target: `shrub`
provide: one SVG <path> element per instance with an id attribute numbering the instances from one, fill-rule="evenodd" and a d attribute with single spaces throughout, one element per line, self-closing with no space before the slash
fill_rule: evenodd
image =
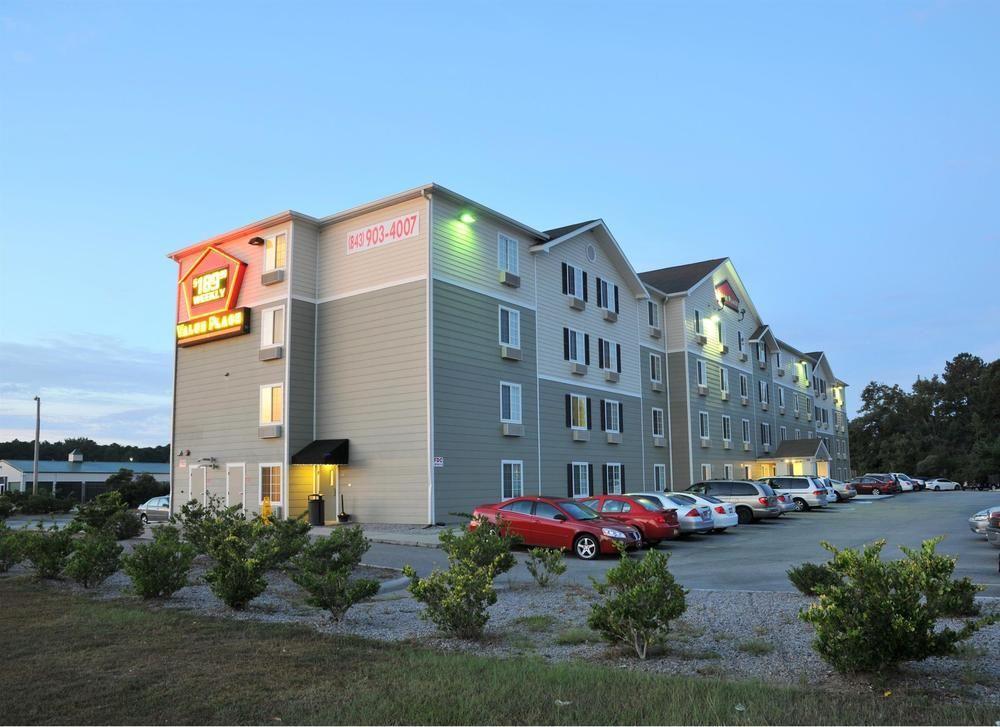
<path id="1" fill-rule="evenodd" d="M 526 567 L 539 586 L 544 587 L 564 573 L 567 568 L 562 549 L 533 548 L 528 551 L 528 559 L 526 563 Z"/>
<path id="2" fill-rule="evenodd" d="M 371 545 L 359 527 L 338 527 L 333 530 L 329 536 L 317 539 L 307 545 L 292 562 L 295 568 L 291 576 L 293 581 L 309 592 L 308 604 L 329 610 L 334 620 L 339 620 L 353 604 L 377 594 L 379 587 L 378 581 L 369 579 L 351 579 L 351 575 Z"/>
<path id="3" fill-rule="evenodd" d="M 6 524 L 0 521 L 0 573 L 6 572 L 12 567 L 22 561 L 24 556 L 24 542 L 25 532 L 9 528 Z"/>
<path id="4" fill-rule="evenodd" d="M 15 511 L 16 507 L 12 499 L 5 495 L 0 495 L 0 521 L 1 521 L 11 516 Z"/>
<path id="5" fill-rule="evenodd" d="M 118 540 L 123 540 L 137 537 L 143 532 L 143 527 L 138 515 L 130 511 L 127 503 L 118 491 L 112 491 L 100 495 L 93 500 L 80 506 L 74 519 L 75 524 L 89 530 L 103 530 L 109 532 Z"/>
<path id="6" fill-rule="evenodd" d="M 952 654 L 959 643 L 996 617 L 965 623 L 961 629 L 937 628 L 937 621 L 947 600 L 942 594 L 949 594 L 951 568 L 941 569 L 933 551 L 938 540 L 925 541 L 919 551 L 905 550 L 906 558 L 894 561 L 883 561 L 880 555 L 886 541 L 880 540 L 859 549 L 837 549 L 827 543 L 822 544 L 834 555 L 828 566 L 841 578 L 841 582 L 823 588 L 819 601 L 800 613 L 800 618 L 814 625 L 816 636 L 813 645 L 819 655 L 838 671 L 844 673 L 858 672 L 881 673 L 903 662 Z"/>
<path id="7" fill-rule="evenodd" d="M 7 497 L 15 504 L 19 512 L 26 515 L 36 515 L 62 513 L 68 513 L 77 503 L 73 500 L 55 497 L 45 494 L 31 494 L 9 493 Z"/>
<path id="8" fill-rule="evenodd" d="M 85 588 L 94 587 L 118 570 L 122 548 L 115 540 L 114 536 L 109 530 L 90 530 L 72 541 L 72 548 L 64 570 L 66 574 Z"/>
<path id="9" fill-rule="evenodd" d="M 622 548 L 619 564 L 607 572 L 605 583 L 592 579 L 596 590 L 603 600 L 594 604 L 587 624 L 611 643 L 625 643 L 632 647 L 640 659 L 645 659 L 649 647 L 664 641 L 670 630 L 670 621 L 680 616 L 686 610 L 685 591 L 675 581 L 667 566 L 669 556 L 654 550 L 648 551 L 641 560 L 632 560 Z"/>
<path id="10" fill-rule="evenodd" d="M 925 598 L 931 606 L 945 616 L 973 616 L 979 614 L 979 608 L 975 602 L 975 595 L 983 588 L 973 583 L 968 577 L 958 580 L 951 579 L 957 559 L 936 552 L 936 546 L 944 539 L 940 537 L 923 542 L 919 550 L 901 547 L 902 551 L 913 561 L 920 575 Z"/>
<path id="11" fill-rule="evenodd" d="M 144 473 L 136 476 L 134 480 L 120 485 L 115 488 L 120 494 L 129 507 L 135 508 L 152 498 L 169 494 L 169 487 L 156 481 L 152 475 Z"/>
<path id="12" fill-rule="evenodd" d="M 448 529 L 442 532 L 439 536 L 441 547 L 446 553 L 450 562 L 461 562 L 484 568 L 493 567 L 497 575 L 512 569 L 517 562 L 511 547 L 521 541 L 520 537 L 510 531 L 506 523 L 502 519 L 495 523 L 482 516 L 477 516 L 469 528 L 460 530 Z"/>
<path id="13" fill-rule="evenodd" d="M 261 537 L 267 537 L 273 541 L 274 549 L 271 562 L 272 567 L 289 561 L 301 552 L 309 542 L 308 533 L 311 527 L 303 517 L 291 519 L 280 520 L 272 516 L 266 519 L 259 519 L 255 521 L 258 526 L 257 531 Z"/>
<path id="14" fill-rule="evenodd" d="M 249 602 L 261 594 L 268 587 L 264 575 L 274 561 L 276 549 L 275 539 L 268 537 L 260 537 L 259 528 L 245 519 L 230 524 L 227 534 L 220 537 L 212 536 L 209 542 L 209 554 L 216 562 L 204 576 L 213 593 L 229 606 L 238 610 L 244 609 Z"/>
<path id="15" fill-rule="evenodd" d="M 817 596 L 823 588 L 840 583 L 840 577 L 825 564 L 816 564 L 807 562 L 786 571 L 789 579 L 796 588 L 803 594 L 809 596 Z"/>
<path id="16" fill-rule="evenodd" d="M 39 526 L 38 530 L 23 533 L 23 553 L 25 558 L 35 570 L 36 578 L 58 578 L 65 567 L 67 560 L 72 548 L 73 533 L 68 529 L 60 529 L 54 526 L 47 531 Z"/>
<path id="17" fill-rule="evenodd" d="M 180 526 L 183 539 L 195 546 L 198 553 L 207 554 L 211 551 L 213 541 L 223 540 L 236 527 L 248 523 L 246 515 L 239 504 L 223 508 L 221 499 L 211 494 L 206 505 L 194 500 L 185 503 L 177 514 L 171 517 L 171 522 Z"/>
<path id="18" fill-rule="evenodd" d="M 180 531 L 173 525 L 164 525 L 154 528 L 152 542 L 139 544 L 134 547 L 132 553 L 124 556 L 122 560 L 123 570 L 131 578 L 133 591 L 143 598 L 167 598 L 187 584 L 188 575 L 197 552 L 194 546 L 181 540 Z"/>

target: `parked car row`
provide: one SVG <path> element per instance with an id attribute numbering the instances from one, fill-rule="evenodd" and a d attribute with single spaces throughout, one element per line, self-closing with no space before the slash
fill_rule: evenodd
<path id="1" fill-rule="evenodd" d="M 968 521 L 971 530 L 974 534 L 985 536 L 988 542 L 995 547 L 1000 548 L 1000 504 L 980 511 L 971 516 Z"/>

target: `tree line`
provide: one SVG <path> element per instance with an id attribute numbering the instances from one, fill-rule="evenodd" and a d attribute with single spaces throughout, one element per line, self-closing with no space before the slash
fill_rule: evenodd
<path id="1" fill-rule="evenodd" d="M 134 462 L 165 463 L 170 461 L 168 444 L 149 447 L 141 447 L 116 443 L 108 444 L 99 444 L 90 438 L 80 437 L 55 442 L 41 441 L 39 449 L 40 460 L 66 460 L 72 450 L 79 449 L 87 461 L 128 462 L 131 458 Z M 14 440 L 0 443 L 0 459 L 34 459 L 34 440 L 22 441 L 18 439 Z"/>
<path id="2" fill-rule="evenodd" d="M 852 466 L 858 473 L 897 471 L 920 477 L 946 477 L 961 483 L 1000 482 L 1000 359 L 987 363 L 982 358 L 962 352 L 946 363 L 942 374 L 918 379 L 907 392 L 898 385 L 870 382 L 862 392 L 860 414 L 849 425 Z"/>

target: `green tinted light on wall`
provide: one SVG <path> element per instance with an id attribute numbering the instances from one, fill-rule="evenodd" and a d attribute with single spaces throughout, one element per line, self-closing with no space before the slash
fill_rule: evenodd
<path id="1" fill-rule="evenodd" d="M 461 213 L 459 219 L 462 223 L 467 224 L 473 224 L 476 220 L 475 216 L 470 212 L 466 211 Z"/>

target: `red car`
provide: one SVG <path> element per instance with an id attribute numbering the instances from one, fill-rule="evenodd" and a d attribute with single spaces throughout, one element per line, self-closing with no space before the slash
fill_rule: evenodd
<path id="1" fill-rule="evenodd" d="M 600 554 L 613 554 L 617 552 L 615 543 L 624 544 L 628 549 L 638 548 L 642 542 L 642 535 L 636 528 L 629 525 L 602 518 L 593 510 L 574 499 L 531 496 L 515 498 L 501 503 L 482 505 L 474 510 L 470 529 L 477 526 L 476 518 L 482 516 L 495 523 L 499 517 L 509 526 L 512 532 L 520 536 L 526 545 L 572 550 L 579 558 L 586 560 L 596 559 Z"/>
<path id="2" fill-rule="evenodd" d="M 898 485 L 892 477 L 888 476 L 879 476 L 868 475 L 856 478 L 848 484 L 853 485 L 858 495 L 869 494 L 879 495 L 884 494 L 898 494 L 900 490 Z"/>
<path id="3" fill-rule="evenodd" d="M 601 517 L 634 526 L 639 530 L 645 543 L 651 547 L 656 545 L 663 540 L 676 538 L 681 530 L 676 509 L 664 509 L 652 500 L 620 495 L 603 495 L 581 500 L 583 504 L 599 513 Z"/>

